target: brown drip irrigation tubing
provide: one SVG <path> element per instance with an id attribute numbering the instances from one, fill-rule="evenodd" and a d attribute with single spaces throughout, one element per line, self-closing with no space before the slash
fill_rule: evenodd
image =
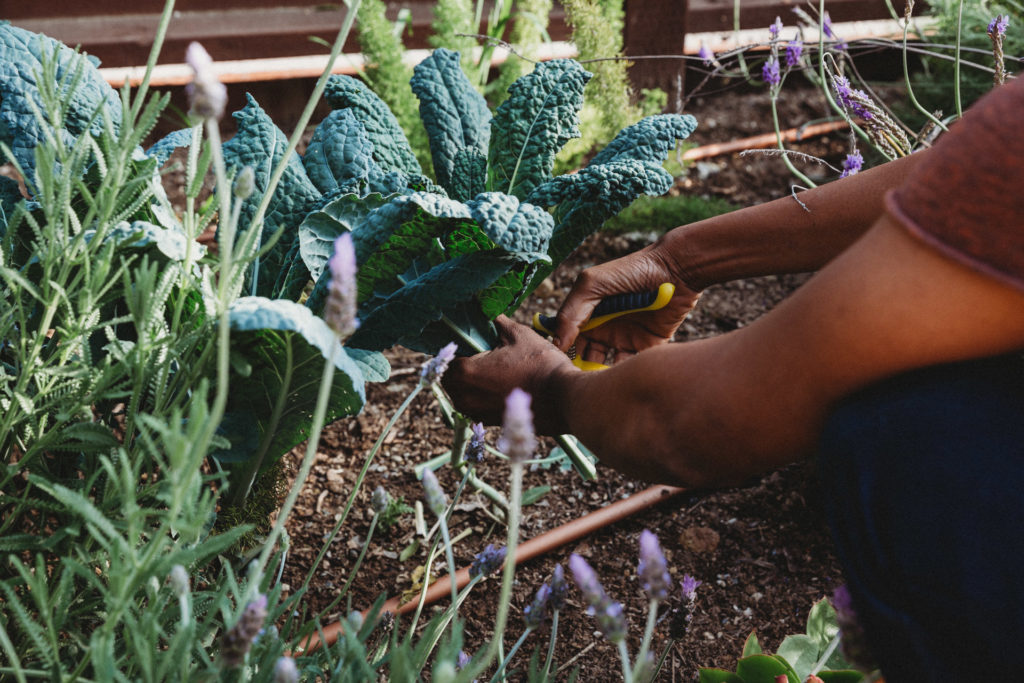
<path id="1" fill-rule="evenodd" d="M 686 491 L 682 488 L 661 485 L 648 488 L 625 499 L 620 500 L 542 534 L 518 545 L 515 554 L 515 563 L 520 564 L 583 537 L 592 532 L 621 520 Z M 341 622 L 327 625 L 320 633 L 313 634 L 298 650 L 307 653 L 317 649 L 324 644 L 331 646 L 343 631 Z M 425 606 L 451 595 L 451 582 L 448 576 L 437 578 L 428 588 L 424 600 Z M 381 611 L 401 615 L 415 610 L 419 602 L 419 597 L 403 603 L 396 597 L 385 602 Z M 469 566 L 456 571 L 456 582 L 459 590 L 470 582 Z"/>
<path id="2" fill-rule="evenodd" d="M 721 155 L 736 153 L 748 149 L 774 147 L 777 143 L 776 133 L 772 132 L 745 138 L 735 139 L 727 142 L 709 144 L 687 150 L 683 155 L 684 160 L 699 160 Z M 832 121 L 787 129 L 780 132 L 783 142 L 792 142 L 822 135 L 847 128 L 847 121 Z"/>

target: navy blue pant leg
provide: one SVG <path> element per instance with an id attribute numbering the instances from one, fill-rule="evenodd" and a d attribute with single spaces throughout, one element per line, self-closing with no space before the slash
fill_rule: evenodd
<path id="1" fill-rule="evenodd" d="M 822 434 L 819 458 L 826 509 L 853 599 L 873 652 L 888 683 L 912 681 L 989 681 L 1018 675 L 1024 634 L 1024 360 L 1016 355 L 927 368 L 895 377 L 850 396 L 836 407 Z"/>

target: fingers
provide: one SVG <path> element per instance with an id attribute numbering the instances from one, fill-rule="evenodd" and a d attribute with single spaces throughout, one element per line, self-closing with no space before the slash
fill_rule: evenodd
<path id="1" fill-rule="evenodd" d="M 561 351 L 566 352 L 576 340 L 580 328 L 589 318 L 594 308 L 601 300 L 603 295 L 594 290 L 591 278 L 585 270 L 577 279 L 558 312 L 556 320 L 553 342 Z"/>

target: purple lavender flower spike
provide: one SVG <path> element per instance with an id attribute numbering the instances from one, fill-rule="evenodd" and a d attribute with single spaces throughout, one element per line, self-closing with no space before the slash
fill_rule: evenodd
<path id="1" fill-rule="evenodd" d="M 710 66 L 715 59 L 714 54 L 702 39 L 698 53 L 698 57 L 702 60 L 704 66 Z"/>
<path id="2" fill-rule="evenodd" d="M 787 45 L 785 54 L 786 66 L 790 68 L 798 66 L 801 60 L 803 47 L 803 43 L 798 33 Z"/>
<path id="3" fill-rule="evenodd" d="M 218 79 L 212 58 L 199 42 L 191 42 L 186 50 L 185 61 L 194 73 L 191 81 L 186 87 L 186 92 L 190 105 L 190 113 L 204 119 L 220 119 L 223 115 L 227 102 L 227 89 Z"/>
<path id="4" fill-rule="evenodd" d="M 486 448 L 485 433 L 484 426 L 480 423 L 474 423 L 471 427 L 472 431 L 472 435 L 464 453 L 464 460 L 473 463 L 478 463 L 482 461 L 484 457 Z"/>
<path id="5" fill-rule="evenodd" d="M 781 18 L 777 16 L 773 24 L 769 26 L 770 41 L 774 41 L 778 40 L 781 31 L 783 27 L 781 20 Z"/>
<path id="6" fill-rule="evenodd" d="M 565 580 L 564 571 L 561 564 L 558 564 L 553 571 L 551 581 L 551 594 L 549 603 L 552 610 L 561 611 L 565 606 L 568 590 L 568 586 Z"/>
<path id="7" fill-rule="evenodd" d="M 447 498 L 436 476 L 432 470 L 424 467 L 422 475 L 422 485 L 424 490 L 427 506 L 438 518 L 444 514 L 448 504 Z"/>
<path id="8" fill-rule="evenodd" d="M 607 639 L 613 643 L 621 642 L 625 636 L 627 628 L 623 607 L 620 603 L 612 601 L 605 592 L 595 572 L 584 558 L 574 553 L 569 557 L 569 566 L 575 581 L 588 604 L 588 613 L 595 617 L 598 627 Z"/>
<path id="9" fill-rule="evenodd" d="M 840 649 L 848 661 L 856 668 L 862 671 L 872 671 L 878 667 L 868 645 L 866 635 L 853 605 L 853 599 L 847 587 L 843 585 L 835 590 L 831 601 L 836 613 L 836 617 L 840 632 Z"/>
<path id="10" fill-rule="evenodd" d="M 551 594 L 551 588 L 547 583 L 543 583 L 539 588 L 532 602 L 524 610 L 524 620 L 525 624 L 528 629 L 536 629 L 542 625 L 545 618 Z"/>
<path id="11" fill-rule="evenodd" d="M 853 115 L 868 120 L 872 118 L 873 114 L 862 103 L 871 100 L 862 90 L 852 88 L 849 81 L 845 76 L 833 76 L 833 84 L 839 103 Z"/>
<path id="12" fill-rule="evenodd" d="M 646 529 L 641 532 L 639 543 L 639 561 L 637 573 L 643 587 L 652 600 L 663 601 L 668 598 L 671 579 L 667 570 L 667 563 L 657 538 L 653 533 Z"/>
<path id="13" fill-rule="evenodd" d="M 837 38 L 833 30 L 831 20 L 828 12 L 826 10 L 822 17 L 822 30 L 826 37 L 833 39 Z"/>
<path id="14" fill-rule="evenodd" d="M 371 507 L 375 514 L 381 514 L 386 510 L 390 501 L 390 496 L 386 490 L 381 486 L 377 486 L 371 494 Z"/>
<path id="15" fill-rule="evenodd" d="M 533 426 L 533 415 L 531 411 L 531 398 L 529 394 L 521 389 L 515 388 L 509 394 L 506 399 L 502 434 L 497 447 L 503 452 L 514 462 L 522 462 L 526 460 L 533 454 L 537 444 Z"/>
<path id="16" fill-rule="evenodd" d="M 1000 14 L 995 17 L 988 25 L 987 32 L 990 36 L 995 36 L 1000 38 L 1004 37 L 1009 25 L 1009 16 Z"/>
<path id="17" fill-rule="evenodd" d="M 696 596 L 696 590 L 702 583 L 701 581 L 688 574 L 684 574 L 681 584 L 683 596 L 688 601 L 693 601 Z"/>
<path id="18" fill-rule="evenodd" d="M 471 658 L 464 650 L 460 650 L 457 656 L 457 661 L 456 666 L 458 670 L 462 670 L 471 662 Z"/>
<path id="19" fill-rule="evenodd" d="M 356 315 L 357 296 L 356 291 L 356 257 L 350 233 L 345 232 L 334 241 L 334 252 L 328 263 L 330 279 L 324 313 L 324 320 L 335 332 L 343 340 L 352 335 L 359 325 Z"/>
<path id="20" fill-rule="evenodd" d="M 475 555 L 475 559 L 471 565 L 469 572 L 470 577 L 483 576 L 490 575 L 499 569 L 504 562 L 507 552 L 507 548 L 503 547 L 499 547 L 489 544 L 482 552 Z"/>
<path id="21" fill-rule="evenodd" d="M 265 595 L 260 594 L 251 602 L 247 605 L 235 626 L 226 632 L 221 638 L 221 659 L 226 668 L 236 668 L 244 663 L 245 657 L 262 628 L 266 617 L 267 599 Z"/>
<path id="22" fill-rule="evenodd" d="M 852 153 L 847 155 L 842 164 L 843 170 L 840 176 L 842 178 L 853 175 L 860 171 L 863 164 L 863 157 L 859 152 L 855 151 Z"/>
<path id="23" fill-rule="evenodd" d="M 294 658 L 283 656 L 276 661 L 273 671 L 273 679 L 274 683 L 298 683 L 299 679 L 299 674 Z"/>
<path id="24" fill-rule="evenodd" d="M 451 342 L 441 349 L 435 357 L 426 362 L 423 366 L 421 373 L 421 384 L 426 386 L 439 381 L 442 377 L 448 366 L 454 358 L 457 348 L 456 342 Z"/>
<path id="25" fill-rule="evenodd" d="M 780 84 L 781 78 L 778 60 L 772 55 L 764 64 L 762 70 L 762 78 L 768 85 L 774 87 Z"/>

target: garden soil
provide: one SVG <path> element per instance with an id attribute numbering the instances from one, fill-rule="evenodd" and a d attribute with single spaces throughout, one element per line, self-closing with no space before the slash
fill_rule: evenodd
<path id="1" fill-rule="evenodd" d="M 701 581 L 687 634 L 672 644 L 658 681 L 695 681 L 699 666 L 734 667 L 748 634 L 755 631 L 766 650 L 774 650 L 786 635 L 803 631 L 810 607 L 844 581 L 823 516 L 814 463 L 802 462 L 753 480 L 745 486 L 715 491 L 690 491 L 521 565 L 517 570 L 506 648 L 522 633 L 522 610 L 559 562 L 564 566 L 571 552 L 581 554 L 598 572 L 610 597 L 623 603 L 630 624 L 629 647 L 635 654 L 645 624 L 647 603 L 636 577 L 638 535 L 645 528 L 658 534 L 676 584 L 686 572 Z M 287 528 L 291 543 L 282 579 L 286 591 L 297 590 L 346 502 L 366 454 L 418 379 L 424 355 L 397 348 L 389 353 L 393 379 L 369 386 L 363 412 L 326 428 L 315 462 Z M 332 543 L 302 604 L 316 610 L 332 602 L 347 579 L 371 526 L 370 494 L 378 485 L 412 505 L 423 496 L 412 467 L 450 450 L 451 438 L 432 393 L 423 391 L 387 436 L 368 473 L 347 524 Z M 550 491 L 523 510 L 522 539 L 529 539 L 648 487 L 599 464 L 597 481 L 585 482 L 573 470 L 534 468 L 526 473 L 525 488 L 550 486 Z M 712 158 L 690 166 L 672 192 L 723 198 L 743 207 L 791 194 L 794 181 L 778 157 L 755 153 Z M 807 274 L 738 281 L 708 289 L 678 334 L 679 341 L 727 333 L 753 322 L 804 282 Z M 379 595 L 396 596 L 417 587 L 426 553 L 421 549 L 402 562 L 400 555 L 417 537 L 414 514 L 407 514 L 388 530 L 376 532 L 350 592 L 351 609 L 366 609 Z M 771 113 L 764 90 L 705 89 L 684 106 L 700 123 L 691 140 L 699 144 L 728 141 L 770 131 Z M 562 681 L 577 667 L 580 681 L 621 681 L 618 651 L 601 637 L 574 586 L 560 619 L 555 657 Z M 522 319 L 536 311 L 553 314 L 578 271 L 644 246 L 652 236 L 630 235 L 591 237 L 520 310 Z M 467 488 L 451 519 L 456 565 L 465 567 L 488 543 L 504 544 L 505 529 L 488 514 L 487 499 Z M 490 638 L 500 578 L 490 578 L 476 588 L 460 611 L 466 622 L 467 650 L 471 651 Z M 782 126 L 797 126 L 827 115 L 824 101 L 813 91 L 788 91 L 779 106 Z M 793 148 L 837 164 L 848 149 L 845 132 L 795 144 Z M 675 590 L 656 632 L 653 651 L 660 654 L 667 645 L 671 612 L 683 606 L 681 591 Z M 508 469 L 492 457 L 478 467 L 480 478 L 502 491 L 507 489 Z M 531 635 L 512 667 L 522 672 L 533 649 L 547 650 L 548 625 Z M 450 496 L 458 485 L 456 472 L 444 465 L 437 474 Z M 820 180 L 837 174 L 825 167 L 797 161 L 804 172 Z M 295 468 L 305 448 L 303 444 L 286 457 Z M 448 598 L 425 609 L 428 616 L 445 608 Z M 328 619 L 333 622 L 346 611 L 344 603 Z M 554 444 L 546 439 L 539 453 L 545 454 Z M 494 444 L 498 430 L 489 429 L 488 441 Z M 443 557 L 433 567 L 444 574 Z"/>

